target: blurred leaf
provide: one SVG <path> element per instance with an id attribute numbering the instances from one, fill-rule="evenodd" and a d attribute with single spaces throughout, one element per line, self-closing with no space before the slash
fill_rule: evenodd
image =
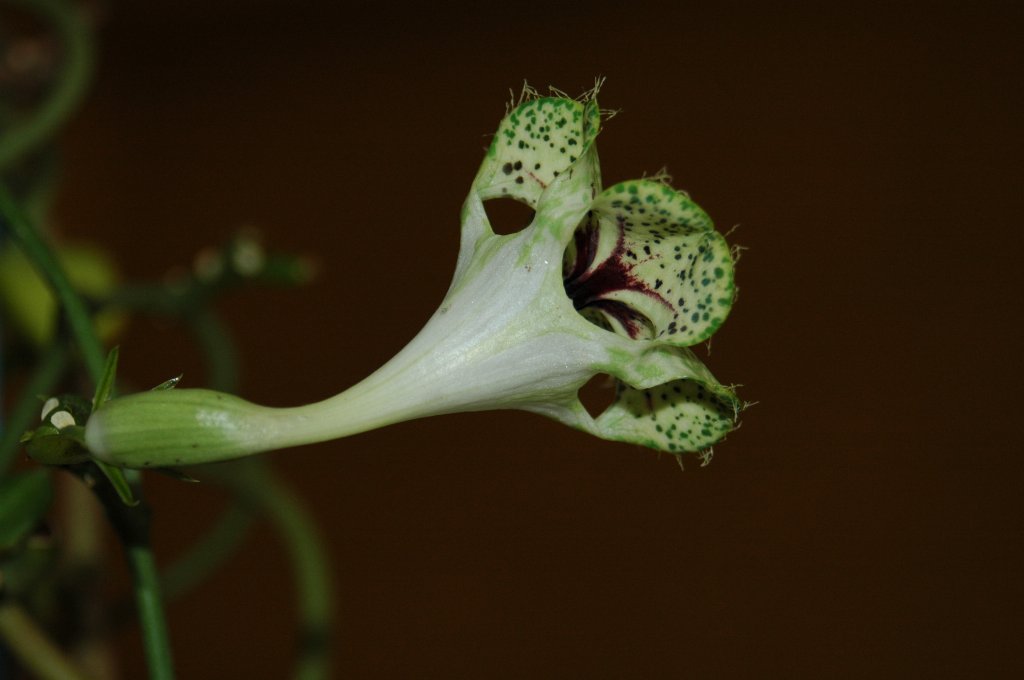
<path id="1" fill-rule="evenodd" d="M 127 506 L 133 507 L 138 505 L 139 501 L 135 498 L 130 485 L 122 469 L 110 465 L 98 460 L 93 459 L 93 461 L 109 480 L 123 503 Z"/>
<path id="2" fill-rule="evenodd" d="M 58 430 L 50 424 L 44 424 L 28 435 L 23 440 L 26 451 L 31 458 L 43 464 L 50 465 L 65 465 L 83 461 L 88 459 L 88 455 L 79 442 L 81 432 L 71 432 L 72 428 L 82 431 L 82 427 L 74 426 Z"/>
<path id="3" fill-rule="evenodd" d="M 267 256 L 265 264 L 259 278 L 261 282 L 273 285 L 298 286 L 307 284 L 315 277 L 316 268 L 312 261 L 307 257 L 272 253 Z"/>
<path id="4" fill-rule="evenodd" d="M 96 387 L 96 391 L 92 403 L 92 410 L 94 411 L 110 398 L 114 384 L 119 354 L 119 349 L 116 345 L 108 354 L 104 367 L 102 376 Z"/>
<path id="5" fill-rule="evenodd" d="M 154 471 L 162 474 L 178 481 L 190 483 L 200 483 L 200 480 L 177 468 L 164 467 L 162 468 L 153 468 Z"/>
<path id="6" fill-rule="evenodd" d="M 18 597 L 27 594 L 43 581 L 52 576 L 52 570 L 56 565 L 57 551 L 53 540 L 29 540 L 16 551 L 0 558 L 0 571 L 3 575 L 2 589 L 5 597 Z M 34 595 L 39 596 L 39 590 Z"/>
<path id="7" fill-rule="evenodd" d="M 0 305 L 10 317 L 11 327 L 37 347 L 45 346 L 57 333 L 58 305 L 46 282 L 20 249 L 7 245 L 0 249 Z M 119 278 L 113 260 L 101 248 L 83 244 L 64 244 L 57 250 L 57 257 L 74 287 L 80 294 L 93 298 L 101 298 L 109 295 L 114 289 Z M 125 325 L 126 316 L 117 310 L 104 310 L 92 316 L 96 331 L 102 338 L 109 339 Z"/>
<path id="8" fill-rule="evenodd" d="M 49 475 L 45 470 L 38 469 L 19 474 L 0 481 L 0 551 L 10 550 L 34 529 L 49 507 L 52 501 L 53 491 Z"/>
<path id="9" fill-rule="evenodd" d="M 160 391 L 165 390 L 174 389 L 182 379 L 183 375 L 179 374 L 178 376 L 172 378 L 165 381 L 157 386 L 153 387 L 151 391 Z"/>

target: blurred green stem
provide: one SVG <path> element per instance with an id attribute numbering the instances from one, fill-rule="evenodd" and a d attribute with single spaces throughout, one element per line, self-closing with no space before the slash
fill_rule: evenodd
<path id="1" fill-rule="evenodd" d="M 5 185 L 0 182 L 0 231 L 6 231 L 11 234 L 28 258 L 51 287 L 67 319 L 89 373 L 94 382 L 98 382 L 103 372 L 105 360 L 105 353 L 94 331 L 90 315 L 84 303 L 72 287 L 66 274 L 48 245 L 21 210 Z"/>
<path id="2" fill-rule="evenodd" d="M 147 660 L 151 680 L 172 680 L 174 676 L 168 632 L 162 606 L 159 584 L 159 577 L 152 551 L 147 543 L 126 546 L 127 557 L 134 579 L 136 600 Z"/>
<path id="3" fill-rule="evenodd" d="M 92 483 L 92 487 L 104 508 L 108 518 L 124 548 L 126 558 L 133 578 L 136 608 L 141 629 L 147 663 L 151 680 L 170 680 L 174 678 L 173 664 L 166 621 L 163 608 L 159 576 L 150 544 L 150 530 L 151 510 L 142 498 L 137 479 L 133 481 L 133 490 L 139 502 L 134 507 L 123 503 L 117 489 L 107 476 L 96 477 L 94 472 L 86 470 L 82 474 Z M 88 468 L 92 464 L 83 464 Z"/>
<path id="4" fill-rule="evenodd" d="M 120 288 L 103 302 L 110 307 L 151 315 L 179 317 L 185 321 L 202 350 L 207 372 L 207 387 L 218 391 L 232 393 L 237 392 L 239 375 L 237 353 L 228 331 L 218 315 L 210 306 L 211 291 L 194 281 L 189 281 L 183 288 L 147 285 L 128 286 Z"/>
<path id="5" fill-rule="evenodd" d="M 58 0 L 5 0 L 10 4 L 21 7 L 37 15 L 53 27 L 64 50 L 64 63 L 57 80 L 43 105 L 24 121 L 9 128 L 0 135 L 0 173 L 6 170 L 44 142 L 51 138 L 79 104 L 90 81 L 94 67 L 95 51 L 91 32 L 83 21 L 81 7 L 71 3 Z"/>
<path id="6" fill-rule="evenodd" d="M 328 559 L 315 525 L 298 497 L 281 482 L 264 461 L 257 459 L 247 459 L 207 469 L 211 476 L 234 492 L 240 500 L 267 517 L 282 539 L 293 569 L 293 576 L 299 604 L 300 628 L 296 664 L 292 676 L 297 680 L 322 680 L 330 676 L 330 634 L 333 616 L 332 607 L 333 600 Z"/>
<path id="7" fill-rule="evenodd" d="M 218 315 L 209 307 L 204 305 L 187 313 L 186 318 L 190 329 L 203 351 L 207 373 L 207 384 L 213 389 L 224 392 L 233 393 L 237 391 L 239 374 L 237 354 L 228 332 Z"/>
<path id="8" fill-rule="evenodd" d="M 5 422 L 3 432 L 0 436 L 0 477 L 5 474 L 18 448 L 21 434 L 27 430 L 38 416 L 40 407 L 38 395 L 50 394 L 67 366 L 68 352 L 60 342 L 56 342 L 42 352 L 31 376 Z"/>
<path id="9" fill-rule="evenodd" d="M 249 508 L 234 502 L 228 509 L 224 511 L 207 533 L 200 539 L 181 557 L 163 571 L 161 581 L 166 600 L 173 600 L 199 583 L 224 563 L 238 547 L 251 525 L 253 512 Z"/>
<path id="10" fill-rule="evenodd" d="M 160 593 L 159 578 L 154 565 L 149 540 L 149 515 L 144 502 L 133 508 L 124 505 L 108 480 L 98 480 L 95 489 L 124 546 L 135 581 L 135 589 L 139 615 L 151 678 L 173 678 L 170 647 Z M 5 186 L 0 182 L 0 226 L 7 229 L 50 286 L 67 318 L 73 335 L 93 383 L 99 385 L 104 375 L 105 357 L 101 344 L 95 333 L 89 313 L 83 301 L 74 290 L 52 251 L 19 208 Z M 141 502 L 141 491 L 135 488 Z"/>
<path id="11" fill-rule="evenodd" d="M 10 602 L 0 603 L 0 636 L 8 642 L 9 648 L 15 655 L 21 665 L 35 677 L 44 680 L 87 680 L 83 674 L 65 657 L 61 649 L 42 631 L 34 620 L 19 606 Z"/>
<path id="12" fill-rule="evenodd" d="M 235 392 L 238 384 L 238 366 L 237 355 L 229 333 L 214 310 L 209 307 L 207 295 L 193 285 L 183 290 L 171 289 L 165 286 L 139 286 L 121 289 L 107 302 L 113 306 L 144 313 L 183 317 L 200 346 L 204 355 L 208 387 L 224 392 Z M 232 503 L 205 534 L 181 557 L 162 572 L 162 583 L 166 599 L 173 600 L 199 583 L 226 561 L 241 543 L 252 521 L 253 510 L 233 499 Z"/>

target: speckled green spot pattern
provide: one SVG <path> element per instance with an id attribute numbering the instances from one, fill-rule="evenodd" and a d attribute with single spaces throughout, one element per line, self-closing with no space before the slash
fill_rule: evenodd
<path id="1" fill-rule="evenodd" d="M 661 182 L 652 180 L 633 180 L 614 185 L 600 194 L 593 203 L 592 212 L 599 226 L 601 240 L 607 242 L 627 275 L 636 281 L 636 285 L 609 292 L 604 297 L 624 304 L 644 319 L 648 338 L 658 338 L 677 346 L 690 346 L 709 338 L 723 322 L 730 311 L 735 296 L 733 262 L 728 243 L 714 228 L 711 220 L 703 210 L 687 196 Z M 594 267 L 605 264 L 595 260 Z"/>
<path id="2" fill-rule="evenodd" d="M 584 102 L 559 97 L 545 97 L 524 101 L 504 118 L 492 142 L 491 148 L 480 170 L 476 184 L 482 199 L 505 197 L 517 199 L 535 208 L 544 190 L 571 167 L 583 158 L 585 151 L 597 135 L 600 127 L 600 114 L 595 100 Z M 596 174 L 596 158 L 594 160 L 585 171 Z"/>
<path id="3" fill-rule="evenodd" d="M 674 453 L 692 452 L 704 450 L 720 440 L 733 429 L 741 404 L 730 391 L 720 386 L 709 385 L 693 380 L 677 380 L 654 388 L 638 390 L 619 382 L 616 401 L 597 419 L 598 426 L 614 435 L 608 438 L 637 443 L 653 448 Z"/>
<path id="4" fill-rule="evenodd" d="M 574 231 L 590 229 L 597 235 L 587 272 L 575 272 L 584 285 L 590 275 L 600 291 L 599 299 L 615 305 L 615 314 L 606 313 L 598 303 L 580 307 L 580 316 L 601 329 L 642 342 L 684 348 L 707 340 L 725 322 L 735 298 L 734 265 L 730 248 L 705 211 L 687 195 L 654 178 L 621 182 L 601 192 L 600 171 L 594 142 L 601 127 L 596 99 L 581 102 L 560 98 L 542 98 L 522 103 L 504 118 L 473 186 L 481 199 L 509 197 L 535 207 L 556 200 L 550 192 L 562 192 L 562 187 L 548 187 L 564 173 L 586 176 L 593 197 L 588 215 Z M 618 377 L 616 401 L 592 422 L 578 414 L 561 420 L 609 439 L 631 442 L 674 453 L 702 451 L 721 439 L 735 426 L 742 404 L 730 389 L 719 384 L 692 353 L 687 350 L 668 361 L 681 363 L 676 378 L 658 386 L 640 389 Z M 550 230 L 563 238 L 566 274 L 573 269 L 577 240 L 566 238 L 570 231 L 563 225 Z"/>

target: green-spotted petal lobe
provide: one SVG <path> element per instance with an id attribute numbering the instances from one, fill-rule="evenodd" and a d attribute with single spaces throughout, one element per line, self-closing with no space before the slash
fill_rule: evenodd
<path id="1" fill-rule="evenodd" d="M 678 346 L 693 345 L 710 337 L 729 313 L 735 295 L 732 253 L 704 211 L 685 195 L 655 180 L 635 180 L 611 186 L 594 200 L 590 221 L 577 231 L 566 268 L 566 290 L 577 308 L 603 314 L 615 329 L 637 339 L 659 339 Z"/>
<path id="2" fill-rule="evenodd" d="M 482 199 L 508 197 L 517 199 L 535 208 L 543 191 L 584 156 L 599 130 L 600 115 L 596 100 L 584 102 L 558 97 L 545 97 L 525 101 L 512 110 L 502 121 L 474 184 Z"/>
<path id="3" fill-rule="evenodd" d="M 677 380 L 654 388 L 636 389 L 620 383 L 615 402 L 596 420 L 597 428 L 604 438 L 635 443 L 665 451 L 676 453 L 703 451 L 719 441 L 734 428 L 741 405 L 729 389 L 720 386 L 710 386 L 694 380 Z"/>

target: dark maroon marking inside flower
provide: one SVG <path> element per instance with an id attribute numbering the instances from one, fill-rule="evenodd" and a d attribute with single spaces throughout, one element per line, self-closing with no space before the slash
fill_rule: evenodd
<path id="1" fill-rule="evenodd" d="M 587 307 L 600 310 L 609 316 L 617 320 L 631 338 L 637 338 L 642 329 L 649 327 L 649 323 L 647 319 L 623 302 L 615 300 L 597 299 L 585 306 Z"/>
<path id="2" fill-rule="evenodd" d="M 572 282 L 578 279 L 590 268 L 596 255 L 599 236 L 599 229 L 592 219 L 592 213 L 588 213 L 585 225 L 577 229 L 574 233 L 575 252 L 576 256 L 572 266 L 571 271 L 564 273 L 564 277 L 567 293 Z"/>
<path id="3" fill-rule="evenodd" d="M 532 172 L 528 171 L 527 172 L 531 179 L 532 179 L 538 183 L 542 189 L 546 189 L 548 185 L 544 182 Z"/>
<path id="4" fill-rule="evenodd" d="M 564 278 L 564 285 L 567 295 L 573 300 L 574 308 L 580 310 L 588 307 L 600 310 L 617 320 L 632 338 L 636 338 L 644 327 L 650 323 L 643 315 L 620 301 L 606 299 L 607 294 L 621 290 L 630 290 L 647 296 L 672 309 L 671 304 L 653 289 L 642 279 L 633 274 L 634 264 L 626 264 L 623 258 L 628 252 L 625 241 L 625 218 L 619 217 L 618 222 L 618 233 L 616 245 L 610 257 L 591 270 L 598 248 L 600 231 L 596 221 L 590 220 L 574 233 L 576 256 L 572 266 Z"/>

